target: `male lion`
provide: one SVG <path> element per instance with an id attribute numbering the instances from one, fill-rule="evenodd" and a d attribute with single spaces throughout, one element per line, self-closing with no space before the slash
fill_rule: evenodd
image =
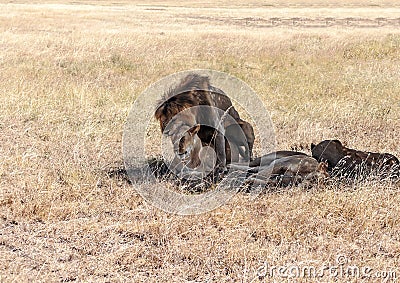
<path id="1" fill-rule="evenodd" d="M 312 156 L 319 161 L 326 161 L 328 164 L 328 171 L 333 175 L 341 177 L 355 178 L 356 177 L 363 177 L 374 173 L 382 177 L 394 177 L 399 175 L 399 160 L 394 155 L 387 153 L 377 153 L 361 151 L 343 146 L 339 140 L 325 140 L 316 145 L 312 143 L 311 146 Z"/>
<path id="2" fill-rule="evenodd" d="M 241 119 L 238 113 L 233 106 L 229 97 L 225 95 L 223 91 L 210 85 L 209 78 L 195 74 L 190 74 L 182 80 L 178 86 L 170 90 L 166 93 L 156 109 L 155 114 L 155 118 L 159 121 L 161 132 L 171 137 L 171 140 L 174 145 L 176 155 L 184 161 L 189 157 L 195 159 L 190 163 L 197 166 L 197 153 L 193 154 L 192 150 L 196 148 L 193 144 L 196 134 L 203 145 L 209 145 L 215 150 L 216 156 L 216 172 L 221 172 L 225 170 L 225 165 L 231 161 L 229 143 L 238 147 L 244 146 L 246 149 L 238 152 L 246 159 L 250 159 L 251 155 L 251 150 L 254 140 L 254 134 L 251 125 Z M 237 125 L 246 129 L 237 133 Z M 195 129 L 190 135 L 184 134 L 190 129 Z M 227 115 L 230 119 L 224 119 L 223 115 Z"/>

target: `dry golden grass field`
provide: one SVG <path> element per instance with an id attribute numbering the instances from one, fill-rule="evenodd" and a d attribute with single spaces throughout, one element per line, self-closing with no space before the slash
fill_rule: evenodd
<path id="1" fill-rule="evenodd" d="M 167 75 L 183 70 L 203 68 L 226 72 L 243 80 L 259 94 L 270 114 L 275 128 L 277 149 L 298 149 L 309 153 L 310 143 L 332 138 L 340 139 L 348 146 L 363 150 L 389 152 L 400 157 L 400 6 L 397 1 L 336 1 L 328 4 L 318 0 L 272 1 L 238 1 L 198 2 L 160 1 L 146 4 L 136 1 L 73 1 L 61 4 L 57 1 L 17 1 L 0 1 L 0 282 L 274 282 L 396 282 L 400 276 L 400 182 L 366 181 L 350 185 L 336 183 L 307 189 L 295 187 L 261 194 L 256 199 L 243 192 L 238 193 L 226 204 L 208 213 L 190 216 L 168 214 L 148 204 L 124 178 L 108 175 L 109 170 L 123 167 L 122 136 L 126 119 L 136 97 L 152 83 Z M 311 267 L 324 271 L 321 277 L 296 275 L 296 270 Z M 360 274 L 343 271 L 357 266 Z"/>

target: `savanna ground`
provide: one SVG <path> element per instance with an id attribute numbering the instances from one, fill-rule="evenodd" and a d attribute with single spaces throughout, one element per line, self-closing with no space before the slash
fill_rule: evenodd
<path id="1" fill-rule="evenodd" d="M 400 57 L 399 8 L 395 1 L 369 2 L 336 1 L 328 5 L 315 1 L 293 1 L 290 5 L 281 1 L 241 3 L 235 0 L 215 3 L 161 2 L 146 5 L 134 2 L 72 2 L 62 5 L 54 1 L 0 3 L 0 258 L 0 281 L 78 281 L 221 282 L 232 281 L 253 282 L 273 280 L 257 276 L 257 271 L 263 264 L 320 268 L 337 264 L 337 256 L 347 257 L 346 266 L 370 267 L 373 271 L 388 271 L 400 277 L 400 183 L 371 181 L 348 185 L 316 186 L 308 190 L 296 188 L 262 194 L 255 199 L 244 193 L 239 193 L 226 204 L 208 213 L 191 216 L 180 216 L 168 214 L 146 203 L 124 179 L 106 175 L 110 168 L 123 168 L 121 144 L 124 124 L 134 99 L 152 82 L 177 71 L 201 68 L 224 71 L 245 81 L 260 95 L 272 117 L 276 133 L 277 149 L 299 149 L 308 152 L 309 143 L 336 137 L 349 146 L 364 150 L 390 152 L 400 157 Z M 313 281 L 368 281 L 368 278 L 333 277 L 327 271 L 324 277 L 317 279 L 298 278 L 298 282 Z"/>

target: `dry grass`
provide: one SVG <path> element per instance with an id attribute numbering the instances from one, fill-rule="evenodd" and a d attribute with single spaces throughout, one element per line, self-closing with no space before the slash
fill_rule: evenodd
<path id="1" fill-rule="evenodd" d="M 308 191 L 297 188 L 262 195 L 255 199 L 241 192 L 227 204 L 209 213 L 187 217 L 167 214 L 145 203 L 132 186 L 122 180 L 106 177 L 107 168 L 122 165 L 121 140 L 125 121 L 134 98 L 151 83 L 168 74 L 192 68 L 207 68 L 227 72 L 244 80 L 262 97 L 272 115 L 279 149 L 299 148 L 307 151 L 310 143 L 336 137 L 349 146 L 365 150 L 390 152 L 400 157 L 400 98 L 400 35 L 394 27 L 368 28 L 342 27 L 320 28 L 282 27 L 272 28 L 246 24 L 245 17 L 270 17 L 288 12 L 290 16 L 331 17 L 356 17 L 359 12 L 365 18 L 396 17 L 397 9 L 390 1 L 377 7 L 341 8 L 343 0 L 335 3 L 340 9 L 310 9 L 274 8 L 252 9 L 262 4 L 255 2 L 242 10 L 230 9 L 241 5 L 239 1 L 226 1 L 224 9 L 193 9 L 187 4 L 182 8 L 163 2 L 165 10 L 152 9 L 123 2 L 119 6 L 74 4 L 68 5 L 0 4 L 0 142 L 0 281 L 138 281 L 166 282 L 209 281 L 257 281 L 256 270 L 264 261 L 277 265 L 311 264 L 317 267 L 335 263 L 336 255 L 345 254 L 352 265 L 368 266 L 376 270 L 395 270 L 400 275 L 400 184 L 367 182 L 349 186 L 316 187 Z M 298 1 L 307 5 L 321 2 Z M 325 276 L 324 281 L 335 280 Z"/>

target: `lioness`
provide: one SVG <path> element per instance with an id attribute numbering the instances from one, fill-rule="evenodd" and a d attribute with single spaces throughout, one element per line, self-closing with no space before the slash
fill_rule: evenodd
<path id="1" fill-rule="evenodd" d="M 339 140 L 325 140 L 316 145 L 312 143 L 311 146 L 312 156 L 318 161 L 326 161 L 328 164 L 328 170 L 333 176 L 353 178 L 366 176 L 375 173 L 381 177 L 394 176 L 399 176 L 399 160 L 394 155 L 387 153 L 377 153 L 361 151 L 343 146 Z"/>
<path id="2" fill-rule="evenodd" d="M 229 165 L 231 169 L 243 170 L 254 174 L 247 178 L 246 183 L 251 183 L 257 185 L 280 185 L 285 186 L 297 184 L 305 181 L 310 183 L 314 181 L 327 178 L 329 176 L 326 170 L 327 168 L 327 164 L 323 162 L 318 162 L 313 158 L 301 152 L 283 151 L 277 151 L 258 158 L 251 166 L 245 166 L 234 164 Z"/>

